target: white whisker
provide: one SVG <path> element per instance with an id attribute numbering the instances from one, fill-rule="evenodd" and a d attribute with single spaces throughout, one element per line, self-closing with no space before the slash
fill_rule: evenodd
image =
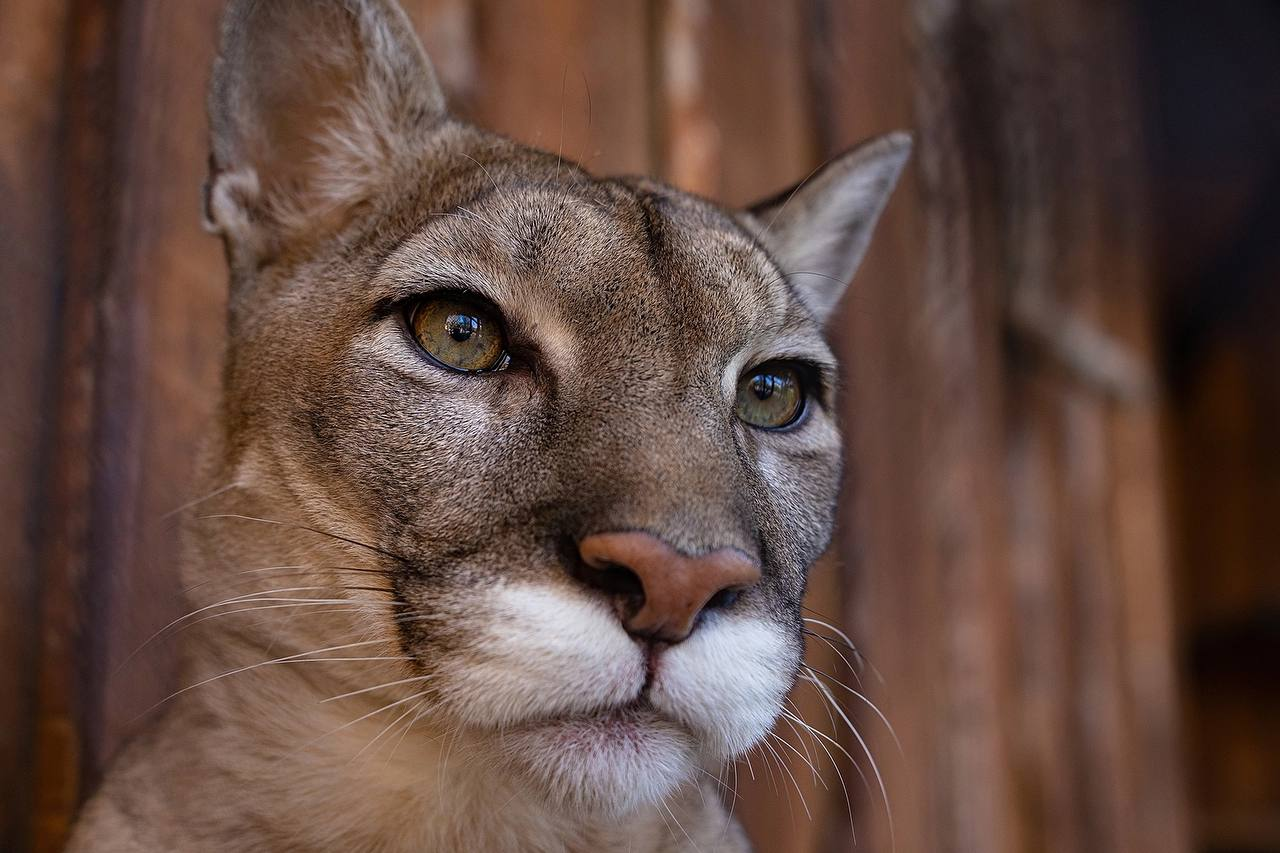
<path id="1" fill-rule="evenodd" d="M 394 686 L 415 682 L 428 680 L 433 676 L 427 675 L 420 675 L 368 687 L 329 697 L 321 700 L 321 704 L 332 702 Z"/>
<path id="2" fill-rule="evenodd" d="M 420 692 L 392 702 L 378 708 L 325 733 L 302 745 L 299 749 L 303 750 L 309 748 L 323 739 L 346 729 L 380 713 L 421 698 L 425 696 L 425 692 Z"/>
<path id="3" fill-rule="evenodd" d="M 189 501 L 161 515 L 159 521 L 165 521 L 185 511 L 238 487 L 240 483 L 232 482 L 216 489 L 208 494 Z"/>
<path id="4" fill-rule="evenodd" d="M 824 751 L 830 761 L 839 781 L 846 804 L 847 813 L 854 841 L 856 845 L 857 833 L 850 795 L 838 761 L 824 742 L 819 737 L 829 740 L 844 754 L 859 773 L 869 794 L 870 788 L 865 776 L 851 755 L 837 742 L 806 722 L 798 716 L 784 710 L 783 715 L 809 733 L 811 740 Z"/>
<path id="5" fill-rule="evenodd" d="M 885 807 L 892 849 L 896 850 L 896 836 L 891 806 L 889 800 L 886 787 L 877 764 L 865 740 L 854 724 L 835 699 L 827 685 L 816 678 L 812 678 L 810 682 L 816 686 L 829 700 L 833 709 L 844 721 L 867 757 L 879 788 Z"/>
<path id="6" fill-rule="evenodd" d="M 900 755 L 905 756 L 901 743 L 892 725 L 885 714 L 867 696 L 843 683 L 834 677 L 807 664 L 803 667 L 811 673 L 814 677 L 821 676 L 850 693 L 867 705 L 885 726 L 891 736 Z"/>

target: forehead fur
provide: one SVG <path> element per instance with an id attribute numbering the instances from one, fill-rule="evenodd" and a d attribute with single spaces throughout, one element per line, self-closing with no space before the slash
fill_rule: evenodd
<path id="1" fill-rule="evenodd" d="M 647 179 L 597 179 L 561 159 L 466 129 L 467 146 L 451 145 L 445 165 L 436 160 L 420 182 L 404 194 L 395 214 L 378 221 L 389 247 L 381 250 L 378 297 L 392 300 L 430 289 L 454 288 L 478 292 L 508 310 L 526 314 L 546 331 L 560 332 L 586 321 L 596 335 L 616 321 L 634 326 L 630 340 L 641 349 L 614 354 L 637 357 L 674 348 L 686 356 L 701 346 L 731 352 L 785 338 L 791 353 L 831 366 L 819 327 L 772 258 L 733 216 L 711 203 Z M 397 232 L 386 233 L 390 223 L 398 223 Z"/>

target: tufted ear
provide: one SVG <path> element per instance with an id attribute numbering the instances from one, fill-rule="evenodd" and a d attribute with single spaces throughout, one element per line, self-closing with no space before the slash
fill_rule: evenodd
<path id="1" fill-rule="evenodd" d="M 212 148 L 206 195 L 206 222 L 211 231 L 223 235 L 234 263 L 264 263 L 290 240 L 332 233 L 346 222 L 356 207 L 393 182 L 399 168 L 446 114 L 444 99 L 430 64 L 404 12 L 391 0 L 230 0 L 224 15 L 219 53 L 214 65 L 208 102 Z"/>
<path id="2" fill-rule="evenodd" d="M 747 221 L 763 244 L 770 250 L 807 306 L 821 322 L 826 322 L 861 262 L 879 218 L 913 147 L 910 135 L 900 132 L 873 139 L 835 158 L 803 182 L 748 209 Z"/>

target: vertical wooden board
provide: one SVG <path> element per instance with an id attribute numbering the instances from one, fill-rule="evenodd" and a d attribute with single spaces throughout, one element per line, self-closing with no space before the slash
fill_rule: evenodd
<path id="1" fill-rule="evenodd" d="M 1190 848 L 1182 761 L 1179 748 L 1169 526 L 1165 511 L 1158 396 L 1154 396 L 1110 409 L 1106 425 L 1112 475 L 1105 499 L 1110 513 L 1109 548 L 1117 570 L 1117 592 L 1124 612 L 1118 640 L 1125 650 L 1119 681 L 1126 707 L 1125 734 L 1132 756 L 1127 841 L 1133 850 L 1182 853 Z M 1135 13 L 1124 6 L 1085 6 L 1080 31 L 1106 34 L 1099 53 L 1105 61 L 1085 65 L 1091 77 L 1089 90 L 1102 93 L 1101 102 L 1113 108 L 1100 112 L 1082 140 L 1100 169 L 1099 196 L 1095 204 L 1100 251 L 1095 274 L 1089 277 L 1102 322 L 1153 376 L 1158 364 L 1149 200 L 1139 99 Z"/>
<path id="2" fill-rule="evenodd" d="M 918 175 L 924 183 L 913 210 L 920 259 L 879 260 L 874 243 L 852 313 L 856 437 L 866 463 L 856 522 L 864 555 L 854 605 L 872 654 L 890 682 L 888 700 L 904 730 L 906 780 L 895 793 L 925 819 L 899 836 L 899 849 L 1163 850 L 1140 839 L 1138 814 L 1160 823 L 1135 768 L 1148 761 L 1133 745 L 1130 606 L 1142 584 L 1157 601 L 1166 589 L 1152 560 L 1159 550 L 1158 524 L 1130 525 L 1113 504 L 1114 462 L 1107 417 L 1111 389 L 1090 387 L 1096 376 L 1063 376 L 1072 353 L 1045 358 L 1006 351 L 1006 299 L 1029 287 L 1065 306 L 1049 318 L 1056 328 L 1073 310 L 1086 323 L 1100 320 L 1096 287 L 1109 291 L 1117 275 L 1141 281 L 1130 218 L 1142 202 L 1116 189 L 1135 174 L 1134 152 L 1112 147 L 1126 119 L 1111 110 L 1133 101 L 1113 86 L 1130 72 L 1088 58 L 1124 55 L 1118 20 L 1079 3 L 987 8 L 911 3 L 900 17 L 913 46 L 906 63 L 885 56 L 883 16 L 895 14 L 888 4 L 830 6 L 850 24 L 851 53 L 874 81 L 888 71 L 884 85 L 859 90 L 868 116 L 901 114 L 903 80 L 919 120 Z M 896 654 L 878 656 L 877 643 L 907 633 L 916 653 L 941 659 L 938 672 Z M 1145 467 L 1142 482 L 1130 482 L 1128 510 L 1151 520 L 1154 467 Z M 1139 558 L 1142 578 L 1126 590 L 1124 555 Z M 1009 359 L 1016 356 L 1038 380 L 1011 379 Z M 894 294 L 878 292 L 880 263 L 896 277 Z M 963 679 L 983 684 L 991 700 L 975 705 Z M 1011 610 L 1015 603 L 1048 611 L 1049 619 Z M 965 482 L 972 499 L 968 508 L 950 489 Z M 967 435 L 974 452 L 967 462 L 956 435 Z M 1160 653 L 1147 628 L 1148 655 Z M 1162 793 L 1166 826 L 1174 812 Z M 1010 506 L 1007 533 L 999 505 Z M 1004 465 L 1008 482 L 989 474 Z M 865 321 L 862 298 L 877 322 Z M 894 573 L 911 565 L 914 578 Z"/>
<path id="3" fill-rule="evenodd" d="M 66 35 L 62 136 L 57 148 L 60 175 L 55 198 L 62 212 L 60 310 L 54 333 L 58 344 L 52 351 L 51 423 L 39 528 L 41 591 L 38 617 L 41 625 L 35 743 L 36 765 L 32 780 L 32 850 L 61 851 L 83 788 L 85 722 L 90 714 L 87 681 L 92 668 L 83 653 L 89 604 L 84 592 L 93 532 L 89 492 L 93 476 L 95 415 L 94 398 L 98 365 L 97 296 L 105 268 L 112 209 L 110 202 L 111 129 L 116 87 L 115 39 L 118 21 L 115 11 L 91 0 L 73 0 L 69 7 Z"/>
<path id="4" fill-rule="evenodd" d="M 1080 847 L 1089 850 L 1179 851 L 1186 848 L 1176 734 L 1168 564 L 1161 499 L 1160 448 L 1155 426 L 1157 398 L 1151 392 L 1119 394 L 1077 378 L 1064 384 L 1064 415 L 1069 443 L 1094 458 L 1098 472 L 1075 515 L 1078 541 L 1088 554 L 1063 570 L 1075 569 L 1093 599 L 1081 606 L 1080 770 L 1082 797 L 1081 826 L 1096 833 Z M 1118 342 L 1151 387 L 1154 366 L 1151 258 L 1146 225 L 1147 190 L 1143 183 L 1143 149 L 1135 64 L 1136 43 L 1132 13 L 1121 6 L 1037 3 L 1035 23 L 1057 75 L 1037 93 L 1055 107 L 1043 123 L 1053 131 L 1060 184 L 1071 184 L 1073 192 L 1056 195 L 1056 228 L 1064 247 L 1056 259 L 1061 304 Z"/>
<path id="5" fill-rule="evenodd" d="M 900 851 L 1010 851 L 1020 848 L 1023 830 L 1009 761 L 1011 642 L 1007 620 L 1008 551 L 1004 528 L 1002 320 L 993 283 L 999 280 L 1000 256 L 991 226 L 998 204 L 982 181 L 983 140 L 968 135 L 992 116 L 976 115 L 966 97 L 958 56 L 981 47 L 964 43 L 968 21 L 961 4 L 875 3 L 821 4 L 814 38 L 839 45 L 830 63 L 816 66 L 820 92 L 834 93 L 825 142 L 833 146 L 904 125 L 918 134 L 913 168 L 891 204 L 840 321 L 837 341 L 853 374 L 844 409 L 854 437 L 853 507 L 844 548 L 857 567 L 848 611 L 871 661 L 885 676 L 878 694 L 902 738 L 904 757 L 879 737 L 873 743 L 885 759 Z M 887 849 L 891 843 L 885 820 L 875 819 L 873 847 Z"/>
<path id="6" fill-rule="evenodd" d="M 706 194 L 725 204 L 743 204 L 770 195 L 801 179 L 816 166 L 805 66 L 805 4 L 799 0 L 783 2 L 731 2 L 727 0 L 662 0 L 658 24 L 661 92 L 662 164 L 664 175 L 685 189 Z"/>
<path id="7" fill-rule="evenodd" d="M 0 667 L 0 788 L 0 850 L 23 850 L 29 845 L 32 770 L 39 640 L 40 556 L 39 523 L 53 415 L 54 359 L 60 283 L 57 151 L 69 4 L 25 0 L 0 5 L 0 78 L 7 82 L 0 92 L 0 242 L 0 384 L 0 470 L 6 473 L 0 492 L 0 647 L 5 652 Z"/>
<path id="8" fill-rule="evenodd" d="M 910 328 L 921 275 L 922 213 L 917 170 L 923 141 L 917 135 L 917 150 L 879 225 L 864 261 L 828 331 L 845 371 L 842 411 L 848 458 L 838 546 L 845 572 L 843 622 L 879 677 L 866 682 L 868 696 L 880 705 L 904 745 L 902 754 L 865 711 L 855 716 L 883 773 L 888 800 L 897 817 L 892 839 L 885 814 L 870 794 L 857 804 L 858 849 L 941 850 L 933 806 L 937 801 L 927 787 L 940 746 L 933 742 L 929 724 L 938 700 L 927 687 L 937 682 L 936 595 L 920 570 L 915 521 L 920 498 L 914 472 L 906 469 L 920 442 L 919 390 L 907 379 L 914 346 L 905 331 Z M 873 1 L 848 3 L 820 1 L 811 3 L 808 35 L 818 157 L 828 158 L 861 140 L 894 129 L 918 131 L 915 115 L 915 68 L 908 41 L 910 14 L 906 3 Z M 855 850 L 850 837 L 829 849 Z"/>
<path id="9" fill-rule="evenodd" d="M 411 18 L 429 56 L 450 108 L 465 115 L 473 100 L 477 83 L 476 0 L 404 0 L 402 5 Z"/>
<path id="10" fill-rule="evenodd" d="M 647 8 L 643 0 L 620 0 L 606 4 L 582 0 L 567 0 L 552 4 L 517 3 L 477 0 L 474 13 L 477 51 L 474 98 L 462 108 L 463 114 L 484 126 L 578 162 L 597 174 L 649 172 L 651 168 L 648 87 L 650 82 Z"/>
<path id="11" fill-rule="evenodd" d="M 1081 851 L 1130 849 L 1124 837 L 1128 799 L 1126 740 L 1123 736 L 1123 693 L 1118 677 L 1124 650 L 1118 631 L 1122 617 L 1107 536 L 1112 523 L 1107 498 L 1111 474 L 1103 423 L 1109 395 L 1041 351 L 1026 345 L 1011 350 L 1011 364 L 1036 378 L 1048 407 L 1020 427 L 1039 444 L 1040 460 L 1009 461 L 1010 485 L 1033 479 L 1056 496 L 1043 510 L 1062 521 L 1056 536 L 1031 544 L 1059 586 L 1057 633 L 1017 609 L 1009 614 L 1019 648 L 1039 643 L 1064 649 L 1066 690 L 1055 698 L 1063 713 L 1037 734 L 1072 744 L 1070 761 L 1045 764 L 1033 741 L 1018 742 L 1011 758 L 1023 770 L 1022 787 L 1039 794 L 1020 801 L 1029 845 Z M 1098 240 L 1090 216 L 1097 165 L 1071 136 L 1086 125 L 1102 99 L 1088 93 L 1077 58 L 1098 49 L 1070 27 L 1078 12 L 1064 3 L 1053 21 L 1044 20 L 1042 5 L 1029 6 L 1018 14 L 980 20 L 1001 60 L 987 74 L 987 86 L 1005 88 L 998 123 L 1005 138 L 995 147 L 1005 175 L 995 180 L 1004 200 L 1001 242 L 1006 245 L 1009 274 L 1005 297 L 1014 312 L 1030 298 L 1065 307 L 1079 282 L 1094 276 Z M 1014 718 L 1026 721 L 1031 687 L 1042 674 L 1025 665 L 1015 673 Z M 1087 313 L 1073 314 L 1064 307 L 1044 319 L 1056 329 L 1067 316 L 1075 322 L 1093 323 Z M 1054 830 L 1041 815 L 1063 816 L 1066 832 Z M 1054 193 L 1053 187 L 1070 183 L 1072 194 Z"/>
<path id="12" fill-rule="evenodd" d="M 1034 369 L 1012 369 L 1006 421 L 1007 448 L 1006 469 L 1009 486 L 1010 564 L 1014 629 L 1018 638 L 1013 654 L 1019 694 L 1012 747 L 1015 755 L 1018 803 L 1024 815 L 1027 844 L 1046 853 L 1071 853 L 1083 849 L 1078 816 L 1077 777 L 1063 755 L 1064 733 L 1070 731 L 1078 689 L 1076 676 L 1082 658 L 1074 641 L 1069 573 L 1063 572 L 1065 544 L 1074 526 L 1062 506 L 1062 478 L 1060 403 L 1057 385 Z"/>
<path id="13" fill-rule="evenodd" d="M 95 708 L 89 739 L 91 772 L 96 772 L 140 721 L 137 717 L 176 686 L 176 644 L 171 640 L 151 644 L 131 658 L 148 637 L 180 613 L 177 530 L 163 516 L 193 498 L 194 461 L 215 406 L 225 327 L 225 272 L 219 243 L 202 231 L 200 201 L 208 148 L 204 107 L 205 85 L 216 42 L 219 0 L 171 4 L 136 0 L 124 7 L 118 44 L 121 80 L 117 120 L 116 182 L 111 200 L 118 213 L 112 239 L 113 255 L 99 301 L 101 350 L 97 396 L 97 463 L 93 488 L 94 538 L 88 593 L 92 601 L 89 648 Z"/>

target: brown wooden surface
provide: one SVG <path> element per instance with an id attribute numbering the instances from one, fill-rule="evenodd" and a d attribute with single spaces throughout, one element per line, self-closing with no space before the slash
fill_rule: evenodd
<path id="1" fill-rule="evenodd" d="M 0 106 L 0 244 L 0 365 L 0 467 L 5 481 L 0 490 L 0 650 L 0 787 L 0 849 L 22 850 L 29 838 L 38 670 L 41 532 L 38 505 L 47 486 L 51 396 L 57 378 L 50 362 L 55 350 L 55 319 L 58 312 L 61 260 L 56 249 L 61 235 L 57 201 L 51 191 L 57 181 L 57 155 L 67 3 L 0 4 L 0 14 Z"/>
<path id="2" fill-rule="evenodd" d="M 1152 361 L 1137 99 L 1126 47 L 1130 22 L 1116 5 L 1076 4 L 930 4 L 906 16 L 884 5 L 840 7 L 859 75 L 885 84 L 834 112 L 850 125 L 914 109 L 921 146 L 914 191 L 891 212 L 851 308 L 855 490 L 847 552 L 856 562 L 850 617 L 888 684 L 879 692 L 908 753 L 890 783 L 900 813 L 898 847 L 913 850 L 1181 850 L 1186 843 L 1173 738 L 1171 641 L 1154 399 L 1143 385 Z M 1060 335 L 1074 324 L 1089 331 L 1083 338 Z M 887 43 L 872 35 L 894 31 L 903 39 Z"/>
<path id="3" fill-rule="evenodd" d="M 859 139 L 900 127 L 916 130 L 919 150 L 831 336 L 845 359 L 850 475 L 839 544 L 813 575 L 811 611 L 851 631 L 876 669 L 850 672 L 829 645 L 813 642 L 813 665 L 872 695 L 896 726 L 902 753 L 875 715 L 846 693 L 887 784 L 899 851 L 1173 851 L 1185 849 L 1172 705 L 1167 567 L 1152 362 L 1150 294 L 1129 22 L 1116 5 L 1067 0 L 1007 4 L 893 0 L 622 0 L 618 3 L 409 0 L 459 113 L 607 172 L 658 172 L 681 186 L 738 204 L 779 190 Z M 175 538 L 163 514 L 192 498 L 193 453 L 216 396 L 225 276 L 216 242 L 198 230 L 205 151 L 203 100 L 218 1 L 6 0 L 0 7 L 0 59 L 7 73 L 1 126 L 4 392 L 0 460 L 13 477 L 1 490 L 0 640 L 8 651 L 0 682 L 0 789 L 0 848 L 58 850 L 75 807 L 142 710 L 173 687 L 172 647 L 162 643 L 119 665 L 176 611 Z M 764 852 L 854 850 L 891 850 L 885 810 L 870 766 L 839 768 L 854 805 L 816 743 L 780 725 L 782 770 L 758 756 L 738 771 L 740 813 Z M 859 756 L 859 745 L 804 687 L 793 698 L 807 719 Z"/>

